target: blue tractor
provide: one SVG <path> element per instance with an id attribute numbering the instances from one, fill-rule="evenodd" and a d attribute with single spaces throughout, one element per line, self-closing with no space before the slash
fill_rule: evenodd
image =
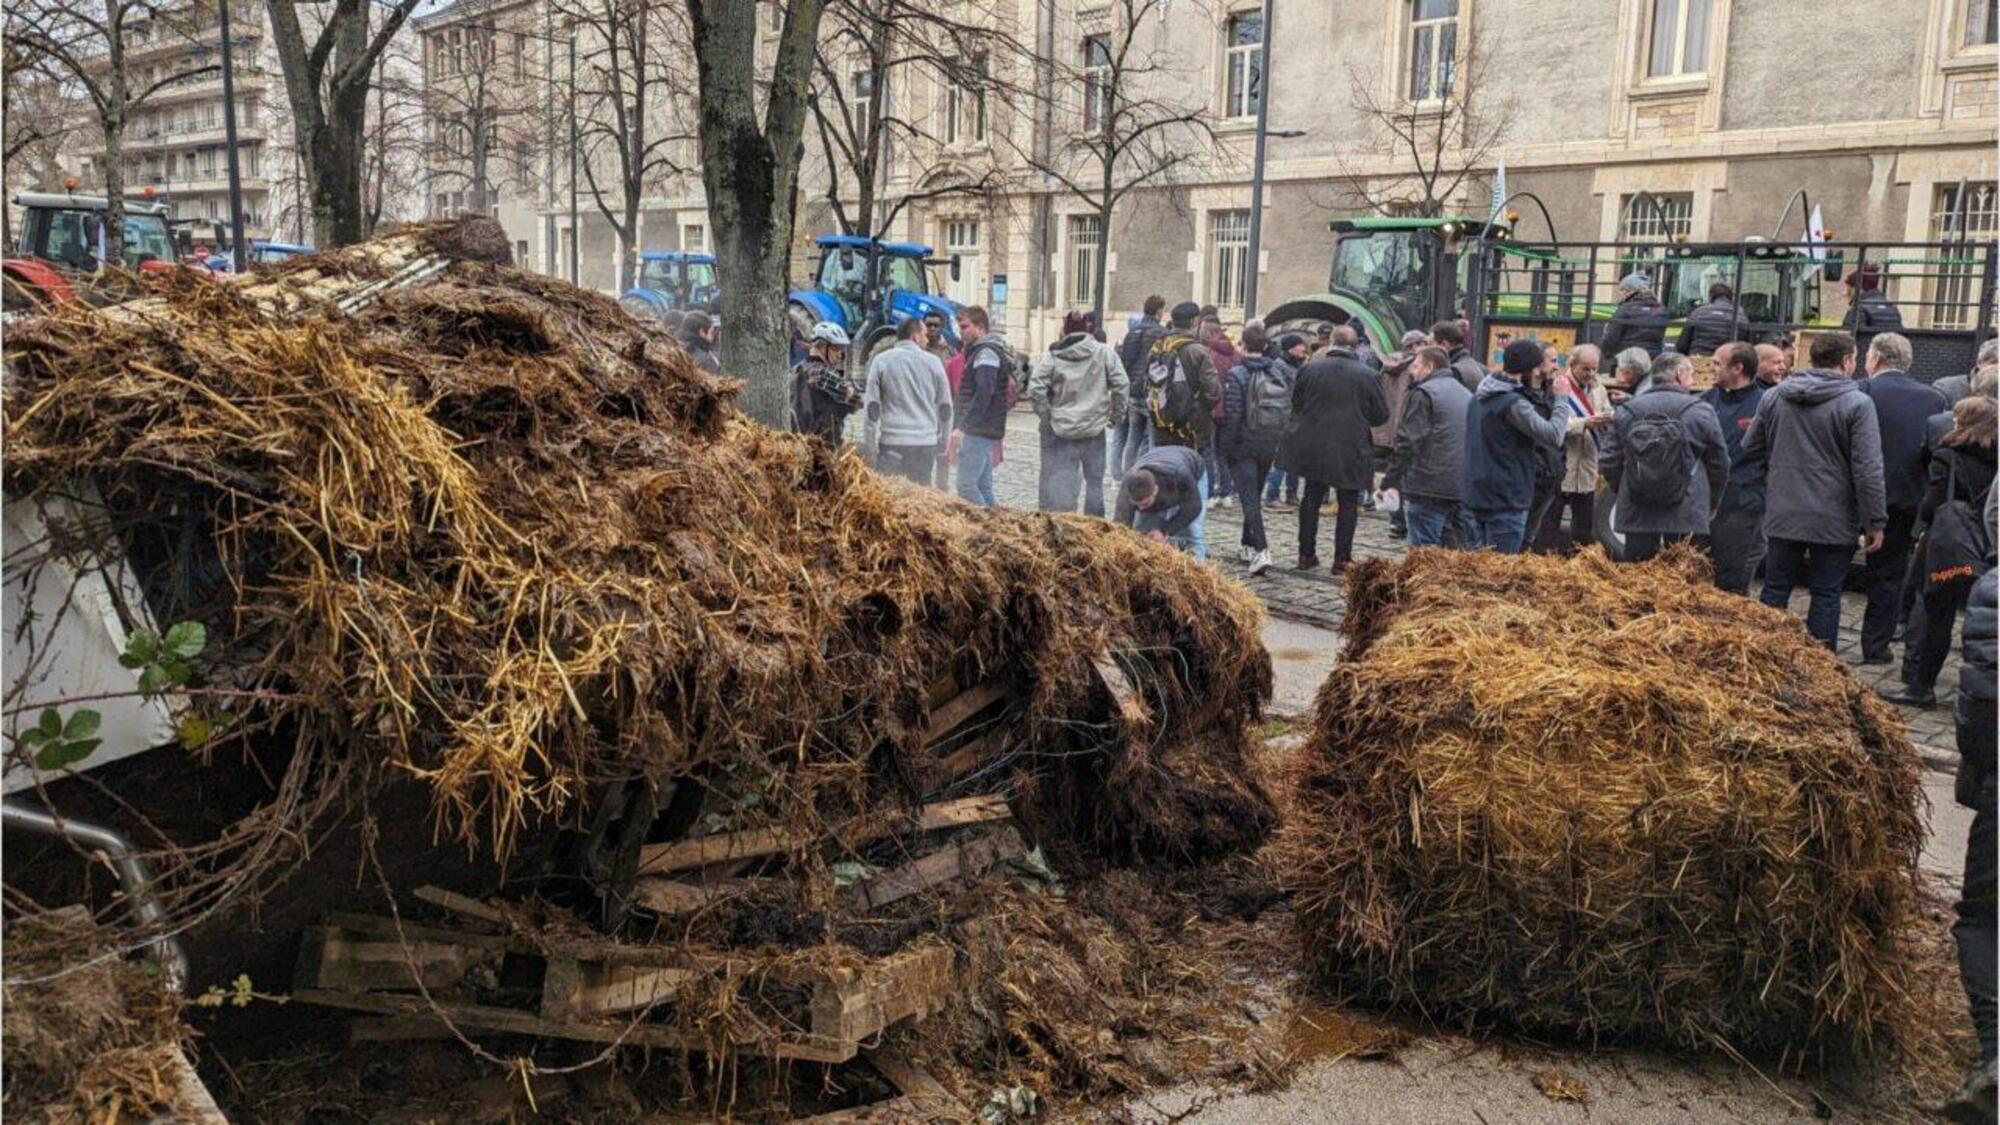
<path id="1" fill-rule="evenodd" d="M 679 251 L 648 251 L 642 253 L 638 284 L 621 296 L 620 303 L 636 317 L 659 320 L 667 310 L 709 309 L 719 298 L 714 255 Z"/>
<path id="2" fill-rule="evenodd" d="M 795 339 L 806 339 L 815 323 L 826 320 L 843 327 L 855 344 L 848 354 L 859 364 L 893 341 L 896 326 L 908 318 L 937 314 L 943 318 L 947 341 L 956 345 L 956 302 L 933 293 L 925 266 L 945 265 L 954 281 L 959 277 L 959 258 L 935 259 L 929 246 L 844 234 L 821 236 L 815 240 L 822 253 L 812 286 L 791 292 L 787 305 Z"/>

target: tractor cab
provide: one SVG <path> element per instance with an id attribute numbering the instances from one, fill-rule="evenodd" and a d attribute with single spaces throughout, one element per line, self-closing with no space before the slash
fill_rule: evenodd
<path id="1" fill-rule="evenodd" d="M 642 254 L 637 285 L 621 296 L 620 303 L 637 316 L 659 320 L 667 310 L 706 309 L 720 299 L 714 255 L 679 251 L 649 251 Z"/>
<path id="2" fill-rule="evenodd" d="M 818 321 L 830 321 L 841 326 L 857 344 L 856 357 L 867 357 L 893 337 L 896 325 L 909 318 L 936 314 L 943 318 L 947 342 L 956 343 L 956 303 L 935 293 L 926 266 L 945 265 L 954 279 L 958 276 L 959 259 L 935 259 L 930 247 L 913 243 L 884 241 L 856 235 L 824 235 L 815 240 L 822 253 L 811 286 L 792 292 L 788 306 L 796 337 L 803 338 Z"/>
<path id="3" fill-rule="evenodd" d="M 1392 350 L 1406 331 L 1426 328 L 1439 319 L 1457 315 L 1475 264 L 1472 255 L 1460 253 L 1470 240 L 1483 237 L 1487 243 L 1508 238 L 1510 227 L 1462 217 L 1407 218 L 1408 217 L 1341 219 L 1330 224 L 1338 236 L 1326 292 L 1293 298 L 1272 309 L 1265 319 L 1272 326 L 1309 330 L 1321 324 L 1353 324 L 1375 347 Z"/>
<path id="4" fill-rule="evenodd" d="M 98 272 L 104 265 L 106 199 L 62 193 L 23 193 L 14 197 L 13 203 L 23 211 L 15 253 L 3 263 L 8 308 L 66 303 L 79 299 L 74 279 Z M 169 227 L 166 206 L 150 201 L 132 200 L 125 203 L 123 267 L 137 271 L 171 270 L 179 255 Z"/>
<path id="5" fill-rule="evenodd" d="M 1737 295 L 1737 303 L 1751 326 L 1813 323 L 1819 316 L 1823 265 L 1799 248 L 1762 241 L 1742 243 L 1674 244 L 1663 253 L 1656 290 L 1675 321 L 1707 301 L 1710 287 L 1717 283 L 1728 284 Z"/>

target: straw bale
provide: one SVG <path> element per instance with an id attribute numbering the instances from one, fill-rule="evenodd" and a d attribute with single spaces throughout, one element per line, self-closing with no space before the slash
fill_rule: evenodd
<path id="1" fill-rule="evenodd" d="M 591 786 L 635 778 L 754 788 L 762 800 L 732 810 L 732 828 L 833 821 L 921 795 L 882 786 L 881 756 L 914 757 L 934 684 L 1002 679 L 1028 700 L 1017 770 L 1103 747 L 1091 768 L 1119 789 L 1105 843 L 1182 856 L 1255 845 L 1271 823 L 1270 800 L 1233 761 L 1270 685 L 1256 601 L 1213 571 L 1100 520 L 976 509 L 872 472 L 852 452 L 752 424 L 734 406 L 735 381 L 702 373 L 671 339 L 598 294 L 487 262 L 461 261 L 421 288 L 393 292 L 360 315 L 279 316 L 223 286 L 184 284 L 139 316 L 67 310 L 19 324 L 7 339 L 6 488 L 21 497 L 88 479 L 109 502 L 115 539 L 140 566 L 158 619 L 206 621 L 215 663 L 235 685 L 289 694 L 255 713 L 260 729 L 296 732 L 297 753 L 323 762 L 408 771 L 435 787 L 440 826 L 505 854 L 531 818 L 572 813 Z M 1107 652 L 1131 667 L 1161 717 L 1155 731 L 1114 742 L 1089 670 Z M 1203 769 L 1184 785 L 1162 747 L 1213 733 Z M 476 233 L 425 232 L 435 246 L 484 245 Z"/>
<path id="2" fill-rule="evenodd" d="M 1906 1046 L 1914 953 L 1906 928 L 1917 902 L 1923 820 L 1916 758 L 1895 715 L 1786 615 L 1710 588 L 1699 557 L 1681 551 L 1643 566 L 1615 567 L 1595 551 L 1571 560 L 1417 550 L 1397 565 L 1371 560 L 1350 572 L 1349 648 L 1322 688 L 1281 846 L 1306 956 L 1320 982 L 1357 997 L 1415 1009 L 1438 1021 L 1499 1023 L 1593 1039 L 1633 1037 L 1810 1060 Z"/>

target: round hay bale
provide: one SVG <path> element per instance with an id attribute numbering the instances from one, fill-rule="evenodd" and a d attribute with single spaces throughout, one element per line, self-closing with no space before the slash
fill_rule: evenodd
<path id="1" fill-rule="evenodd" d="M 1917 762 L 1898 717 L 1784 614 L 1710 588 L 1699 557 L 1679 552 L 1644 566 L 1615 567 L 1598 552 L 1567 560 L 1419 550 L 1397 565 L 1372 560 L 1350 572 L 1349 650 L 1322 688 L 1282 847 L 1308 961 L 1320 982 L 1359 999 L 1414 1009 L 1440 1022 L 1498 1023 L 1595 1040 L 1637 1038 L 1776 1055 L 1879 1048 L 1898 1039 L 1914 951 L 1902 932 L 1917 903 L 1922 820 Z"/>

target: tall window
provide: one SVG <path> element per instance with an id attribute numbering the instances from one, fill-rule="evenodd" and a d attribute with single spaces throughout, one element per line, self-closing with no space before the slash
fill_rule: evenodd
<path id="1" fill-rule="evenodd" d="M 945 141 L 949 144 L 984 141 L 986 136 L 986 56 L 980 55 L 968 60 L 961 60 L 956 70 L 965 75 L 965 81 L 949 80 L 946 86 L 945 125 Z"/>
<path id="2" fill-rule="evenodd" d="M 1099 215 L 1070 216 L 1068 223 L 1069 304 L 1074 308 L 1093 308 L 1096 302 L 1098 274 L 1103 252 L 1103 227 Z"/>
<path id="3" fill-rule="evenodd" d="M 1111 118 L 1112 68 L 1108 36 L 1100 34 L 1086 37 L 1082 44 L 1082 61 L 1084 73 L 1084 126 L 1087 132 L 1104 128 Z"/>
<path id="4" fill-rule="evenodd" d="M 706 230 L 705 225 L 697 223 L 687 223 L 682 225 L 682 235 L 681 246 L 684 251 L 692 253 L 701 253 L 707 250 Z"/>
<path id="5" fill-rule="evenodd" d="M 1710 0 L 1653 0 L 1652 18 L 1650 23 L 1647 72 L 1650 77 L 1702 74 L 1706 71 L 1710 18 Z"/>
<path id="6" fill-rule="evenodd" d="M 1945 263 L 1932 279 L 1930 300 L 1931 327 L 1965 329 L 1977 323 L 1980 267 L 1973 252 L 1973 247 L 1990 247 L 2000 230 L 2000 202 L 1994 181 L 1939 185 L 1936 189 L 1930 225 L 1932 241 L 1962 246 L 1939 255 Z"/>
<path id="7" fill-rule="evenodd" d="M 1625 196 L 1621 202 L 1626 216 L 1621 238 L 1628 242 L 1663 242 L 1687 238 L 1691 233 L 1693 193 L 1653 193 L 1651 197 L 1659 206 L 1643 200 L 1633 205 L 1634 196 Z"/>
<path id="8" fill-rule="evenodd" d="M 1965 47 L 1993 45 L 2000 41 L 2000 4 L 1993 0 L 1966 0 L 1964 28 L 1962 43 Z"/>
<path id="9" fill-rule="evenodd" d="M 1262 77 L 1260 52 L 1263 38 L 1263 21 L 1261 11 L 1235 13 L 1227 18 L 1225 41 L 1227 52 L 1225 99 L 1225 117 L 1245 117 L 1256 114 L 1261 96 Z"/>
<path id="10" fill-rule="evenodd" d="M 1208 298 L 1219 307 L 1240 308 L 1244 305 L 1249 264 L 1249 211 L 1245 210 L 1214 211 L 1210 215 Z"/>
<path id="11" fill-rule="evenodd" d="M 1439 101 L 1448 98 L 1452 92 L 1455 74 L 1459 0 L 1412 0 L 1410 12 L 1410 70 L 1409 99 L 1415 102 Z"/>

